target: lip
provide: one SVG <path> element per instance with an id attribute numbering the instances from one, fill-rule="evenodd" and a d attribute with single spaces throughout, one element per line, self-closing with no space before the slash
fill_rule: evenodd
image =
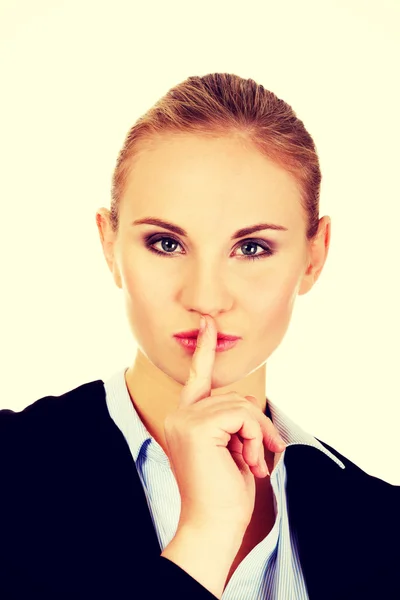
<path id="1" fill-rule="evenodd" d="M 194 329 L 188 331 L 180 332 L 176 334 L 174 334 L 174 337 L 182 339 L 197 339 L 199 333 L 199 329 Z M 235 341 L 242 338 L 240 336 L 236 336 L 219 332 L 217 334 L 217 340 L 219 341 L 220 340 Z"/>
<path id="2" fill-rule="evenodd" d="M 197 338 L 192 337 L 190 338 L 186 338 L 175 335 L 176 340 L 189 354 L 193 354 L 195 352 L 197 345 Z M 215 349 L 217 353 L 226 351 L 234 347 L 238 342 L 242 338 L 237 338 L 233 340 L 225 339 L 218 339 Z"/>

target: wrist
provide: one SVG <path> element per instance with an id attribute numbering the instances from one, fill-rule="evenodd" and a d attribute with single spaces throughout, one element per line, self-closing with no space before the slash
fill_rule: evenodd
<path id="1" fill-rule="evenodd" d="M 184 523 L 179 522 L 175 537 L 187 541 L 194 539 L 206 546 L 211 545 L 235 556 L 242 542 L 245 532 L 235 527 L 227 527 L 226 525 L 219 523 L 212 524 L 208 522 L 204 524 L 200 522 L 192 521 L 188 521 Z"/>
<path id="2" fill-rule="evenodd" d="M 212 528 L 200 527 L 196 524 L 188 523 L 179 527 L 174 537 L 162 552 L 161 556 L 170 560 L 176 564 L 218 598 L 222 596 L 224 585 L 233 561 L 241 545 L 243 536 L 236 531 L 216 527 Z"/>

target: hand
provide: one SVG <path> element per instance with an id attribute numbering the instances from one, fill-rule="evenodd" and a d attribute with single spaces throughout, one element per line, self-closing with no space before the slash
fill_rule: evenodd
<path id="1" fill-rule="evenodd" d="M 164 422 L 164 431 L 171 465 L 179 488 L 181 499 L 181 515 L 178 527 L 188 525 L 198 529 L 231 528 L 244 532 L 250 522 L 255 502 L 255 477 L 264 477 L 269 473 L 264 457 L 264 444 L 271 452 L 282 452 L 285 446 L 272 422 L 262 411 L 252 396 L 243 397 L 233 392 L 210 397 L 217 338 L 217 331 L 212 317 L 206 315 L 207 326 L 203 333 L 199 332 L 196 349 L 193 356 L 189 380 L 183 388 L 177 410 L 170 414 Z"/>

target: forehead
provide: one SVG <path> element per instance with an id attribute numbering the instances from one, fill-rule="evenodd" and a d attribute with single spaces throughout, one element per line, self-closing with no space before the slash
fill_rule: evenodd
<path id="1" fill-rule="evenodd" d="M 200 218 L 212 215 L 214 223 L 218 218 L 231 219 L 236 217 L 241 221 L 255 222 L 263 217 L 276 221 L 289 228 L 303 217 L 300 202 L 300 191 L 296 180 L 290 173 L 267 158 L 249 141 L 238 135 L 211 137 L 187 134 L 170 134 L 152 140 L 144 145 L 134 160 L 124 193 L 124 202 L 134 211 L 135 219 L 151 213 L 179 222 L 184 216 Z"/>

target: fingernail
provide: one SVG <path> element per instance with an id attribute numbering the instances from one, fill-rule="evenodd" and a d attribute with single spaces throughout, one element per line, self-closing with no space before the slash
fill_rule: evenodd
<path id="1" fill-rule="evenodd" d="M 201 316 L 200 321 L 200 332 L 203 333 L 205 331 L 206 327 L 206 321 L 205 317 Z"/>

